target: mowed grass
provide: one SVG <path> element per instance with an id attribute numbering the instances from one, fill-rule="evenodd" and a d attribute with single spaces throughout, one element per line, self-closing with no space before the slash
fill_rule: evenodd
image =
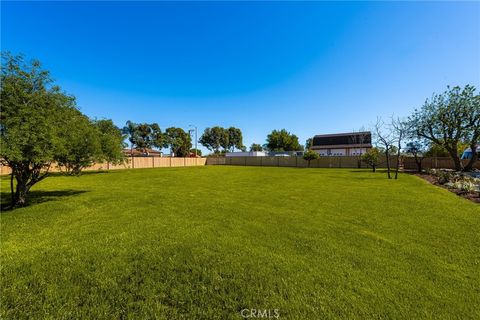
<path id="1" fill-rule="evenodd" d="M 399 181 L 387 180 L 385 174 L 359 170 L 208 166 L 188 168 L 142 169 L 100 173 L 87 173 L 80 177 L 57 176 L 48 178 L 35 187 L 31 206 L 1 213 L 1 319 L 81 319 L 241 319 L 241 309 L 278 309 L 282 319 L 480 319 L 480 207 L 447 191 L 430 185 L 415 176 L 401 175 Z M 8 179 L 2 179 L 3 192 L 8 191 Z M 3 193 L 3 201 L 8 200 L 8 193 Z"/>

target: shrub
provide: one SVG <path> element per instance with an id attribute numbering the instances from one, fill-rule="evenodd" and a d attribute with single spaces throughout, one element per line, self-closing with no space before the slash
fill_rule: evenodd
<path id="1" fill-rule="evenodd" d="M 310 164 L 311 160 L 314 160 L 319 158 L 319 154 L 317 152 L 310 150 L 309 150 L 304 153 L 303 159 L 308 161 L 308 167 L 310 167 Z"/>
<path id="2" fill-rule="evenodd" d="M 438 179 L 438 182 L 443 185 L 451 181 L 452 179 L 452 175 L 447 172 L 441 171 L 436 174 L 436 175 Z"/>
<path id="3" fill-rule="evenodd" d="M 377 148 L 371 148 L 373 149 L 369 149 L 366 153 L 361 156 L 361 160 L 367 164 L 371 167 L 373 172 L 375 172 L 378 165 L 379 160 L 380 150 Z"/>
<path id="4" fill-rule="evenodd" d="M 475 192 L 477 188 L 475 184 L 471 181 L 464 181 L 462 184 L 461 189 L 462 191 L 471 192 Z"/>

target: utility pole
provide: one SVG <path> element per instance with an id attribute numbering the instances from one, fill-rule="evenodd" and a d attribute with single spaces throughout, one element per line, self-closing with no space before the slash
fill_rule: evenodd
<path id="1" fill-rule="evenodd" d="M 193 125 L 190 124 L 189 127 L 193 127 L 195 130 L 195 157 L 197 157 L 197 151 L 198 153 L 197 149 L 198 151 L 197 146 L 197 127 Z"/>

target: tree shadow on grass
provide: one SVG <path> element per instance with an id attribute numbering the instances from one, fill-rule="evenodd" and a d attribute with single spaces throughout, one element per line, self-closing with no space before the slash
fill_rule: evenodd
<path id="1" fill-rule="evenodd" d="M 49 177 L 72 177 L 72 178 L 85 176 L 85 175 L 104 174 L 110 173 L 110 171 L 106 170 L 94 170 L 90 171 L 83 171 L 78 175 L 70 175 L 64 172 L 53 172 L 49 173 Z"/>
<path id="2" fill-rule="evenodd" d="M 378 173 L 382 173 L 386 174 L 387 170 L 385 169 L 376 169 L 376 172 L 373 172 L 372 169 L 364 168 L 366 169 L 359 169 L 351 170 L 348 172 L 357 173 L 371 173 L 373 174 Z M 394 174 L 395 172 L 391 170 L 391 174 Z"/>
<path id="3" fill-rule="evenodd" d="M 105 170 L 93 170 L 91 171 L 82 171 L 79 177 L 89 175 L 106 174 L 108 174 L 112 172 L 113 171 Z M 74 175 L 73 177 L 75 177 Z"/>
<path id="4" fill-rule="evenodd" d="M 367 170 L 363 169 L 364 170 L 357 169 L 359 170 L 351 170 L 348 172 L 352 173 L 350 179 L 355 180 L 361 180 L 376 179 L 379 177 L 383 178 L 388 179 L 387 174 L 387 170 L 385 169 L 377 169 L 374 173 L 371 169 Z M 391 179 L 394 180 L 395 172 L 391 170 L 390 175 L 391 173 Z M 369 175 L 355 175 L 359 173 L 365 173 Z"/>
<path id="5" fill-rule="evenodd" d="M 48 191 L 39 191 L 35 190 L 29 192 L 28 197 L 28 202 L 27 207 L 35 205 L 46 202 L 53 201 L 61 200 L 62 198 L 74 196 L 82 194 L 88 191 L 83 190 L 70 190 Z M 11 192 L 1 192 L 0 197 L 1 195 L 0 211 L 3 212 L 8 211 L 12 211 L 11 202 Z"/>

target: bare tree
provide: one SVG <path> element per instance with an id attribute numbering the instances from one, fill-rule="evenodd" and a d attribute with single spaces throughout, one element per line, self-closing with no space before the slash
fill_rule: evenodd
<path id="1" fill-rule="evenodd" d="M 391 123 L 391 127 L 392 135 L 397 147 L 396 161 L 395 174 L 395 179 L 397 179 L 399 170 L 400 164 L 401 149 L 402 143 L 407 136 L 410 131 L 410 126 L 409 122 L 405 121 L 404 119 L 396 118 L 392 117 Z"/>
<path id="2" fill-rule="evenodd" d="M 363 145 L 367 142 L 370 135 L 370 131 L 369 133 L 365 128 L 366 127 L 362 127 L 358 130 L 352 130 L 352 133 L 349 138 L 350 142 L 353 144 Z M 362 147 L 359 148 L 360 152 L 355 154 L 357 158 L 358 169 L 359 167 L 360 169 L 363 154 L 362 151 Z"/>
<path id="3" fill-rule="evenodd" d="M 374 124 L 374 129 L 375 139 L 380 147 L 381 146 L 384 151 L 386 158 L 387 173 L 388 179 L 391 179 L 391 172 L 390 157 L 391 151 L 394 145 L 395 139 L 393 132 L 390 127 L 386 125 L 382 118 L 378 117 L 375 126 Z"/>

